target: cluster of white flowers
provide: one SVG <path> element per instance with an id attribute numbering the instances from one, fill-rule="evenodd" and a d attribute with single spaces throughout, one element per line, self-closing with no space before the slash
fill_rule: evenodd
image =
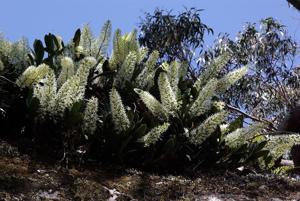
<path id="1" fill-rule="evenodd" d="M 227 112 L 223 111 L 213 115 L 208 118 L 201 124 L 197 127 L 190 131 L 190 142 L 196 145 L 201 145 L 216 129 L 225 119 L 227 115 Z"/>
<path id="2" fill-rule="evenodd" d="M 110 93 L 110 105 L 112 116 L 113 121 L 115 125 L 115 128 L 118 133 L 120 133 L 123 131 L 124 131 L 130 127 L 130 122 L 126 113 L 126 111 L 121 98 L 118 92 L 115 88 L 112 88 L 111 92 Z"/>
<path id="3" fill-rule="evenodd" d="M 28 59 L 28 54 L 30 50 L 28 43 L 28 40 L 24 38 L 13 43 L 5 39 L 4 35 L 1 32 L 0 35 L 0 54 L 5 57 L 8 61 L 8 62 L 14 66 L 14 70 L 19 72 L 23 71 L 24 65 L 27 63 Z"/>
<path id="4" fill-rule="evenodd" d="M 163 72 L 161 72 L 158 78 L 158 85 L 160 93 L 160 98 L 163 105 L 167 110 L 170 114 L 174 114 L 178 109 L 178 107 L 176 95 L 175 95 L 170 83 L 169 80 L 167 73 Z"/>
<path id="5" fill-rule="evenodd" d="M 118 28 L 115 33 L 113 39 L 113 52 L 110 59 L 110 66 L 111 70 L 115 70 L 120 71 L 120 67 L 121 69 L 121 74 L 124 74 L 124 70 L 129 72 L 130 74 L 133 69 L 133 67 L 132 63 L 139 64 L 141 63 L 148 53 L 148 49 L 144 47 L 141 48 L 137 40 L 137 31 L 135 30 L 122 36 L 121 32 Z M 128 69 L 124 69 L 123 65 L 128 66 Z M 135 54 L 135 56 L 131 55 L 130 57 L 127 57 L 131 54 Z M 134 57 L 136 58 L 131 58 Z"/>
<path id="6" fill-rule="evenodd" d="M 21 87 L 33 87 L 34 91 L 34 96 L 38 98 L 40 102 L 40 108 L 42 114 L 59 115 L 63 115 L 66 108 L 71 108 L 73 104 L 84 99 L 85 88 L 87 83 L 87 78 L 91 68 L 95 65 L 96 61 L 93 57 L 87 57 L 83 59 L 80 63 L 76 73 L 74 76 L 74 65 L 72 59 L 67 57 L 63 57 L 61 61 L 61 71 L 57 80 L 53 71 L 48 65 L 42 64 L 37 67 L 33 66 L 29 66 L 17 80 L 17 84 Z M 59 82 L 59 86 L 57 86 Z"/>
<path id="7" fill-rule="evenodd" d="M 73 104 L 84 99 L 85 90 L 87 82 L 87 78 L 89 74 L 91 68 L 96 64 L 96 60 L 92 57 L 86 57 L 81 61 L 77 70 L 76 74 L 70 77 L 61 87 L 58 91 L 56 96 L 55 97 L 56 109 L 53 111 L 58 114 L 63 114 L 63 111 L 67 108 L 71 108 Z"/>
<path id="8" fill-rule="evenodd" d="M 73 76 L 75 72 L 73 60 L 69 57 L 63 57 L 61 60 L 61 71 L 59 76 L 57 80 L 57 85 L 59 89 L 63 84 L 64 83 L 72 76 Z"/>
<path id="9" fill-rule="evenodd" d="M 211 98 L 215 95 L 216 89 L 218 82 L 217 80 L 213 78 L 207 83 L 199 93 L 197 97 L 191 106 L 189 111 L 192 118 L 200 115 L 207 111 L 210 107 L 210 102 Z"/>
<path id="10" fill-rule="evenodd" d="M 98 48 L 97 47 L 96 40 L 91 29 L 89 25 L 84 25 L 81 32 L 80 45 L 79 47 L 82 47 L 82 51 L 81 52 L 86 55 L 91 56 L 96 54 Z"/>
<path id="11" fill-rule="evenodd" d="M 142 88 L 146 88 L 148 89 L 153 86 L 154 83 L 155 67 L 157 61 L 159 56 L 159 52 L 157 51 L 153 51 L 146 62 L 144 67 L 139 75 L 137 76 L 136 81 L 138 87 Z"/>
<path id="12" fill-rule="evenodd" d="M 139 49 L 139 53 L 137 55 L 137 63 L 141 63 L 145 58 L 148 54 L 149 52 L 148 48 L 146 47 L 142 47 L 140 48 Z"/>
<path id="13" fill-rule="evenodd" d="M 248 69 L 246 66 L 235 70 L 231 72 L 230 72 L 221 79 L 219 80 L 218 87 L 218 91 L 219 93 L 223 93 L 224 92 L 236 82 L 239 80 L 247 73 Z"/>
<path id="14" fill-rule="evenodd" d="M 81 85 L 80 80 L 77 76 L 73 76 L 67 80 L 58 91 L 55 97 L 55 101 L 56 105 L 54 112 L 53 110 L 54 113 L 63 115 L 63 111 L 64 112 L 66 108 L 71 108 L 73 104 L 81 100 L 83 100 L 85 91 L 85 85 Z"/>
<path id="15" fill-rule="evenodd" d="M 174 94 L 178 95 L 178 86 L 179 80 L 181 77 L 180 72 L 180 68 L 182 67 L 179 62 L 175 61 L 173 61 L 169 66 L 167 71 L 169 76 L 169 80 L 172 88 L 174 92 Z"/>
<path id="16" fill-rule="evenodd" d="M 139 96 L 148 109 L 149 109 L 154 116 L 159 118 L 163 120 L 168 120 L 169 116 L 168 112 L 167 111 L 163 105 L 154 97 L 148 92 L 140 89 L 134 89 L 135 91 Z"/>
<path id="17" fill-rule="evenodd" d="M 49 70 L 43 79 L 39 80 L 39 82 L 35 84 L 34 89 L 34 97 L 37 97 L 39 100 L 41 113 L 46 114 L 50 112 L 54 111 L 55 107 L 54 97 L 56 96 L 57 85 L 54 72 L 53 70 L 49 68 Z"/>
<path id="18" fill-rule="evenodd" d="M 246 143 L 249 139 L 250 140 L 260 133 L 262 132 L 262 130 L 267 126 L 263 123 L 253 123 L 253 124 L 247 127 L 243 128 L 239 128 L 232 132 L 226 135 L 224 138 L 226 145 L 232 148 L 236 148 L 241 145 Z"/>
<path id="19" fill-rule="evenodd" d="M 160 138 L 163 133 L 166 132 L 170 125 L 169 123 L 165 123 L 163 124 L 158 126 L 151 129 L 142 139 L 143 142 L 145 147 L 149 147 L 151 145 L 156 143 Z"/>
<path id="20" fill-rule="evenodd" d="M 120 68 L 116 77 L 116 84 L 121 86 L 123 85 L 125 81 L 130 81 L 132 77 L 133 73 L 135 69 L 135 66 L 137 62 L 137 56 L 135 52 L 131 52 L 126 56 L 125 60 Z"/>
<path id="21" fill-rule="evenodd" d="M 111 67 L 113 70 L 118 69 L 118 67 L 122 66 L 122 65 L 125 60 L 127 56 L 130 52 L 134 52 L 139 53 L 140 51 L 140 49 L 136 39 L 136 34 L 137 34 L 136 30 L 132 32 L 126 34 L 122 36 L 121 32 L 119 29 L 115 31 L 115 32 L 113 40 L 113 53 L 110 60 Z"/>
<path id="22" fill-rule="evenodd" d="M 111 38 L 112 28 L 111 22 L 109 19 L 103 26 L 101 30 L 101 32 L 98 39 L 97 38 L 96 42 L 100 47 L 97 53 L 98 54 L 94 56 L 98 59 L 98 56 L 105 56 L 107 52 L 107 50 L 109 46 L 110 38 Z"/>
<path id="23" fill-rule="evenodd" d="M 77 57 L 81 54 L 83 54 L 87 56 L 92 56 L 98 59 L 101 57 L 106 55 L 110 40 L 111 36 L 111 30 L 112 26 L 110 20 L 106 21 L 101 29 L 101 31 L 98 38 L 94 37 L 94 35 L 89 25 L 84 25 L 82 29 L 81 34 L 79 46 L 76 47 L 75 53 Z"/>
<path id="24" fill-rule="evenodd" d="M 16 83 L 19 86 L 23 88 L 24 87 L 31 87 L 42 79 L 49 75 L 52 70 L 49 66 L 45 64 L 42 64 L 37 67 L 33 66 L 29 66 L 17 80 Z"/>
<path id="25" fill-rule="evenodd" d="M 223 69 L 230 59 L 230 54 L 229 52 L 225 52 L 215 59 L 211 61 L 211 62 L 205 69 L 201 74 L 195 83 L 194 86 L 197 90 L 198 91 L 200 91 L 201 87 L 202 87 L 211 79 L 215 77 Z"/>
<path id="26" fill-rule="evenodd" d="M 81 62 L 80 60 L 79 66 L 75 75 L 76 76 L 80 79 L 80 83 L 83 87 L 84 86 L 87 84 L 87 80 L 89 73 L 92 67 L 93 68 L 96 64 L 96 59 L 93 57 L 85 57 Z"/>
<path id="27" fill-rule="evenodd" d="M 85 112 L 84 110 L 83 125 L 83 129 L 86 133 L 91 135 L 92 133 L 93 135 L 97 128 L 97 123 L 99 119 L 97 112 L 98 110 L 98 99 L 94 97 L 93 97 L 89 99 L 86 105 Z"/>

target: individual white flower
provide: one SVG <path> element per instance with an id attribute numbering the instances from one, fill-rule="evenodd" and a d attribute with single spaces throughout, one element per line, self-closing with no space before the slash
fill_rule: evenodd
<path id="1" fill-rule="evenodd" d="M 221 124 L 220 126 L 220 130 L 222 134 L 226 133 L 228 130 L 229 124 Z"/>

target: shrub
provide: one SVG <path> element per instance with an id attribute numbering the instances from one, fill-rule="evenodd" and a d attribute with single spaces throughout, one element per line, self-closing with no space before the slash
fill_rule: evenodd
<path id="1" fill-rule="evenodd" d="M 228 61 L 231 55 L 227 51 L 208 64 L 205 71 L 194 81 L 187 77 L 187 64 L 178 61 L 158 63 L 158 51 L 151 52 L 149 58 L 147 48 L 140 46 L 136 39 L 136 31 L 123 35 L 120 30 L 116 30 L 113 37 L 113 49 L 110 58 L 105 57 L 111 30 L 110 22 L 107 22 L 102 29 L 99 39 L 93 37 L 89 28 L 85 26 L 82 32 L 77 30 L 71 43 L 65 46 L 62 40 L 57 36 L 50 34 L 45 36 L 45 48 L 41 41 L 35 40 L 34 49 L 31 55 L 31 65 L 18 78 L 16 82 L 20 89 L 23 98 L 22 107 L 24 111 L 24 117 L 20 123 L 19 132 L 23 132 L 27 138 L 32 139 L 36 147 L 42 152 L 50 153 L 57 157 L 63 157 L 66 161 L 70 159 L 77 160 L 83 156 L 109 162 L 118 162 L 146 168 L 158 167 L 162 169 L 173 170 L 199 169 L 206 167 L 218 167 L 235 168 L 241 165 L 252 164 L 258 164 L 259 158 L 268 164 L 270 158 L 269 151 L 264 148 L 269 138 L 260 135 L 266 126 L 257 122 L 244 128 L 239 118 L 232 122 L 228 121 L 228 112 L 220 97 L 225 91 L 246 74 L 248 67 L 243 67 L 227 74 L 221 78 L 216 77 Z"/>

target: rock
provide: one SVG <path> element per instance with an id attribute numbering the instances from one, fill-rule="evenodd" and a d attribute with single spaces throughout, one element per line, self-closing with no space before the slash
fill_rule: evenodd
<path id="1" fill-rule="evenodd" d="M 265 191 L 269 188 L 265 185 L 261 185 L 261 187 L 260 185 L 258 189 L 261 191 Z"/>
<path id="2" fill-rule="evenodd" d="M 282 199 L 278 198 L 271 198 L 271 200 L 269 201 L 284 201 Z"/>
<path id="3" fill-rule="evenodd" d="M 108 200 L 110 197 L 110 193 L 100 184 L 96 182 L 83 179 L 79 178 L 74 182 L 75 188 L 75 196 L 74 194 L 75 199 L 79 201 L 92 200 Z"/>

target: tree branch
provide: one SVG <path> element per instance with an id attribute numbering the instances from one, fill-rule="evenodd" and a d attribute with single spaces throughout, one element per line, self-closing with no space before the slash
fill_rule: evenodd
<path id="1" fill-rule="evenodd" d="M 265 119 L 261 119 L 257 117 L 253 116 L 242 111 L 238 108 L 235 107 L 228 104 L 226 104 L 226 106 L 227 108 L 236 112 L 243 115 L 244 116 L 251 119 L 255 121 L 261 122 L 265 122 L 265 123 L 269 124 L 270 128 L 273 130 L 277 130 L 277 129 L 274 124 L 270 121 Z"/>
<path id="2" fill-rule="evenodd" d="M 299 11 L 300 11 L 300 0 L 286 0 L 291 4 Z"/>

